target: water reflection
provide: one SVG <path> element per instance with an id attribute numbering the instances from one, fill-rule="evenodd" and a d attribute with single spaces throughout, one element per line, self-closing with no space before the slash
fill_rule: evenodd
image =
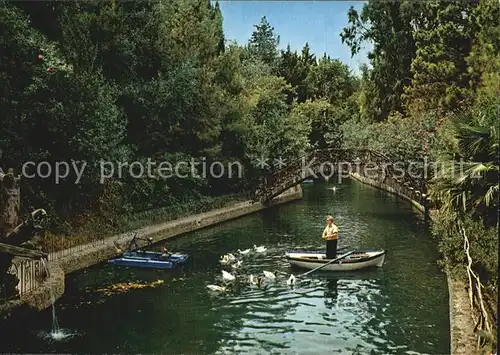
<path id="1" fill-rule="evenodd" d="M 325 301 L 325 306 L 330 309 L 336 306 L 337 305 L 338 287 L 338 279 L 332 279 L 327 281 L 326 288 L 324 295 Z"/>

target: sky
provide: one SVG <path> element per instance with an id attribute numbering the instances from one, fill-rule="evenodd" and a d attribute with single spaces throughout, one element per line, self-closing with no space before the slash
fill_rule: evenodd
<path id="1" fill-rule="evenodd" d="M 280 36 L 280 49 L 285 49 L 289 43 L 292 50 L 300 51 L 307 41 L 312 51 L 318 57 L 323 56 L 324 52 L 331 57 L 339 59 L 350 67 L 354 72 L 358 73 L 360 63 L 368 63 L 367 54 L 371 47 L 368 42 L 364 45 L 360 53 L 351 59 L 350 48 L 341 41 L 340 34 L 343 28 L 348 24 L 347 13 L 351 5 L 360 11 L 363 5 L 363 1 L 252 1 L 248 0 L 238 1 L 223 0 L 219 2 L 224 21 L 224 29 L 226 40 L 234 40 L 241 45 L 247 43 L 254 29 L 254 25 L 258 24 L 264 15 L 274 28 L 276 34 Z"/>

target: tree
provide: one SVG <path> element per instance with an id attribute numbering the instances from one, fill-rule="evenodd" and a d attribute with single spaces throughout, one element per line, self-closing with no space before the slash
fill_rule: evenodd
<path id="1" fill-rule="evenodd" d="M 500 16 L 500 6 L 497 2 L 488 0 L 482 0 L 474 9 L 471 15 L 471 20 L 477 29 L 469 57 L 467 59 L 468 69 L 471 76 L 472 88 L 477 88 L 478 91 L 476 100 L 480 101 L 484 100 L 488 101 L 490 97 L 497 96 L 498 83 L 500 79 L 500 26 L 497 25 L 497 20 Z"/>
<path id="2" fill-rule="evenodd" d="M 362 120 L 367 123 L 376 122 L 381 118 L 382 112 L 380 101 L 380 96 L 376 84 L 373 82 L 371 70 L 366 65 L 362 65 L 360 69 L 361 71 L 361 76 L 358 99 L 359 111 Z"/>
<path id="3" fill-rule="evenodd" d="M 281 157 L 286 160 L 297 158 L 302 155 L 308 146 L 309 124 L 305 117 L 289 116 L 286 100 L 286 94 L 290 89 L 283 78 L 272 76 L 256 76 L 247 81 L 247 113 L 244 117 L 246 150 L 247 158 L 254 164 L 261 158 L 277 159 Z"/>
<path id="4" fill-rule="evenodd" d="M 180 64 L 187 60 L 195 60 L 197 66 L 206 63 L 214 58 L 224 49 L 221 45 L 224 41 L 222 30 L 222 17 L 219 10 L 204 0 L 183 0 L 177 1 L 169 0 L 164 2 L 160 2 L 157 8 L 158 12 L 160 31 L 160 44 L 164 52 L 166 53 L 172 64 Z"/>
<path id="5" fill-rule="evenodd" d="M 309 44 L 306 42 L 301 52 L 301 61 L 306 67 L 310 67 L 315 65 L 316 63 L 316 56 L 312 53 L 311 52 Z"/>
<path id="6" fill-rule="evenodd" d="M 427 110 L 432 109 L 451 110 L 459 107 L 470 96 L 469 87 L 470 75 L 467 69 L 467 58 L 470 53 L 475 26 L 471 20 L 471 11 L 475 6 L 473 2 L 462 0 L 452 2 L 440 0 L 429 2 L 422 2 L 422 18 L 414 32 L 415 44 L 417 49 L 415 57 L 411 63 L 412 81 L 405 91 L 405 98 L 406 106 L 413 110 Z"/>
<path id="7" fill-rule="evenodd" d="M 291 89 L 287 96 L 287 103 L 291 104 L 298 96 L 296 92 L 297 87 L 302 84 L 305 79 L 306 79 L 307 73 L 304 68 L 301 64 L 299 56 L 296 51 L 292 52 L 289 44 L 286 51 L 281 51 L 281 55 L 279 60 L 278 71 L 279 76 L 284 78 L 289 85 L 290 83 Z"/>
<path id="8" fill-rule="evenodd" d="M 326 99 L 318 99 L 314 101 L 308 100 L 303 103 L 294 104 L 290 113 L 290 117 L 303 118 L 301 119 L 309 123 L 310 127 L 308 139 L 312 148 L 325 148 L 332 142 L 327 140 L 327 134 L 331 132 L 339 133 L 338 121 L 337 123 L 334 116 L 334 108 Z"/>
<path id="9" fill-rule="evenodd" d="M 288 95 L 287 103 L 291 104 L 295 100 L 300 103 L 306 101 L 310 96 L 308 85 L 306 79 L 312 67 L 317 63 L 314 55 L 310 53 L 310 49 L 308 43 L 306 43 L 300 55 L 295 51 L 292 52 L 288 44 L 286 51 L 281 51 L 278 67 L 278 75 L 284 78 L 291 85 L 292 89 Z"/>
<path id="10" fill-rule="evenodd" d="M 352 95 L 355 90 L 355 84 L 348 67 L 337 59 L 331 59 L 325 55 L 319 62 L 317 66 L 312 67 L 308 75 L 307 80 L 308 91 L 311 97 L 315 99 L 320 98 L 324 98 L 333 105 L 337 105 Z"/>
<path id="11" fill-rule="evenodd" d="M 414 13 L 418 13 L 418 5 L 406 0 L 400 1 L 371 0 L 363 6 L 361 15 L 352 6 L 348 13 L 349 26 L 344 29 L 341 35 L 342 41 L 351 47 L 352 56 L 358 53 L 363 42 L 370 40 L 373 44 L 373 50 L 368 56 L 373 69 L 366 73 L 376 90 L 371 92 L 377 94 L 371 98 L 374 102 L 367 106 L 374 106 L 375 110 L 374 116 L 375 120 L 380 121 L 386 119 L 391 111 L 403 112 L 403 104 L 401 96 L 405 87 L 409 85 L 411 80 L 410 69 L 411 62 L 415 55 L 415 45 L 413 37 Z"/>
<path id="12" fill-rule="evenodd" d="M 249 41 L 248 47 L 251 55 L 255 58 L 260 60 L 273 68 L 276 66 L 277 55 L 278 55 L 279 36 L 274 33 L 274 27 L 272 27 L 264 16 L 259 24 L 254 26 L 255 29 Z"/>

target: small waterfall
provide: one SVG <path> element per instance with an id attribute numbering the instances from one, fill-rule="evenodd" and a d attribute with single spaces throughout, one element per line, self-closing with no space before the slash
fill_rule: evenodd
<path id="1" fill-rule="evenodd" d="M 60 340 L 67 336 L 61 330 L 57 319 L 55 305 L 55 298 L 54 291 L 52 287 L 52 285 L 50 285 L 49 289 L 51 298 L 52 308 L 52 330 L 50 334 L 50 337 L 55 340 Z M 41 259 L 42 264 L 47 274 L 47 277 L 50 277 L 50 273 L 47 261 L 46 259 Z"/>

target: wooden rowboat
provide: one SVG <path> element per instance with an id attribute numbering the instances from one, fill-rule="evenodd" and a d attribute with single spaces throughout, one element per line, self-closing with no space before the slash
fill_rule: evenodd
<path id="1" fill-rule="evenodd" d="M 350 271 L 363 269 L 373 267 L 382 267 L 385 260 L 386 250 L 369 250 L 355 250 L 348 256 L 343 259 L 326 266 L 321 270 L 326 271 Z M 285 255 L 289 263 L 293 266 L 311 270 L 329 262 L 332 259 L 327 259 L 325 253 L 310 252 L 304 251 L 302 252 L 290 252 Z"/>

